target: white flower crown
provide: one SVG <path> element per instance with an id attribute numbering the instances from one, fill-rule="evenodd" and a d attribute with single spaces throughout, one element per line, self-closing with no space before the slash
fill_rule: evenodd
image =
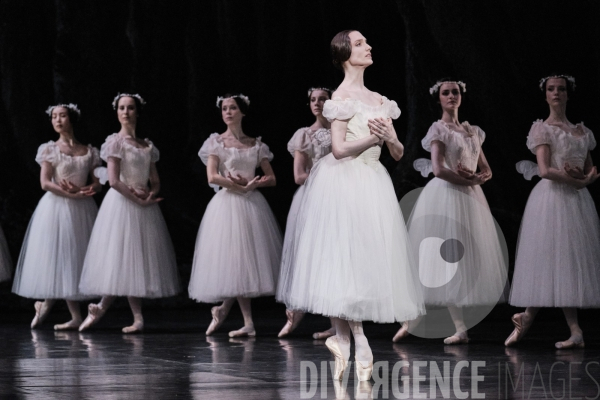
<path id="1" fill-rule="evenodd" d="M 241 99 L 248 107 L 250 105 L 250 101 L 248 97 L 242 94 L 238 94 L 240 95 L 236 95 L 225 97 L 219 96 L 217 97 L 216 106 L 217 108 L 221 108 L 220 107 L 221 102 L 225 99 L 232 98 L 237 98 Z"/>
<path id="2" fill-rule="evenodd" d="M 119 93 L 118 93 L 116 97 L 114 99 L 112 103 L 113 109 L 116 109 L 119 99 L 123 97 L 130 97 L 138 99 L 138 100 L 143 107 L 146 103 L 145 101 L 139 94 Z"/>
<path id="3" fill-rule="evenodd" d="M 439 89 L 443 84 L 452 83 L 459 85 L 462 89 L 463 93 L 466 92 L 466 85 L 464 82 L 460 81 L 437 81 L 429 90 L 430 95 L 432 95 L 439 90 Z"/>
<path id="4" fill-rule="evenodd" d="M 333 91 L 331 89 L 324 87 L 312 87 L 308 89 L 308 91 L 307 96 L 310 97 L 313 91 L 314 92 L 316 90 L 320 90 L 328 92 L 330 95 Z"/>
<path id="5" fill-rule="evenodd" d="M 573 91 L 574 91 L 576 86 L 575 83 L 575 79 L 573 76 L 567 75 L 555 75 L 551 76 L 548 76 L 540 80 L 539 85 L 540 90 L 543 90 L 543 86 L 545 82 L 549 79 L 556 78 L 562 78 L 570 82 L 571 82 Z"/>
<path id="6" fill-rule="evenodd" d="M 52 110 L 56 107 L 63 107 L 71 110 L 76 113 L 79 117 L 81 114 L 81 112 L 76 104 L 70 103 L 68 104 L 61 104 L 53 105 L 48 107 L 45 112 L 48 116 L 52 117 Z"/>

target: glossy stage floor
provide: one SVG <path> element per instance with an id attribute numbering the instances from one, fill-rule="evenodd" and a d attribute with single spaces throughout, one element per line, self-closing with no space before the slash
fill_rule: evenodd
<path id="1" fill-rule="evenodd" d="M 145 311 L 146 332 L 135 335 L 120 334 L 120 328 L 130 322 L 129 310 L 124 307 L 112 309 L 95 329 L 83 333 L 52 331 L 53 323 L 66 321 L 68 314 L 64 306 L 54 311 L 41 329 L 31 330 L 28 326 L 33 314 L 3 312 L 0 318 L 0 399 L 292 399 L 419 398 L 464 398 L 510 399 L 547 398 L 598 398 L 600 394 L 600 328 L 597 323 L 600 313 L 594 310 L 580 312 L 580 316 L 586 339 L 586 349 L 556 350 L 553 342 L 568 338 L 568 330 L 560 310 L 543 310 L 521 346 L 506 349 L 502 342 L 512 330 L 509 318 L 516 309 L 499 305 L 483 323 L 472 329 L 470 345 L 444 346 L 441 340 L 428 340 L 411 337 L 399 344 L 392 344 L 391 339 L 398 325 L 364 324 L 378 366 L 377 379 L 359 385 L 351 366 L 347 381 L 334 382 L 326 365 L 332 358 L 323 341 L 315 341 L 310 337 L 313 331 L 327 328 L 328 321 L 323 317 L 307 316 L 295 333 L 288 338 L 279 339 L 275 336 L 284 323 L 283 308 L 264 301 L 254 305 L 255 323 L 258 334 L 255 338 L 229 339 L 228 330 L 239 328 L 242 320 L 238 310 L 234 310 L 222 328 L 211 338 L 203 334 L 209 322 L 209 308 Z"/>

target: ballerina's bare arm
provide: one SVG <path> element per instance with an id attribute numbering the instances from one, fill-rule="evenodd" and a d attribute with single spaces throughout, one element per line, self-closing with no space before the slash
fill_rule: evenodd
<path id="1" fill-rule="evenodd" d="M 476 174 L 479 175 L 486 181 L 490 180 L 492 177 L 492 172 L 490 167 L 484 154 L 483 149 L 482 150 L 481 148 L 480 153 L 478 160 L 479 173 Z"/>
<path id="2" fill-rule="evenodd" d="M 94 171 L 93 167 L 90 171 L 89 175 L 92 183 L 81 188 L 82 191 L 91 193 L 91 195 L 95 194 L 101 191 L 102 189 L 102 185 L 99 180 L 94 174 Z"/>
<path id="3" fill-rule="evenodd" d="M 589 157 L 589 164 L 586 158 L 586 173 L 583 179 L 576 179 L 564 170 L 560 170 L 552 167 L 550 162 L 551 156 L 551 148 L 547 145 L 543 144 L 536 147 L 536 156 L 541 178 L 568 184 L 577 189 L 583 188 L 592 183 L 600 176 L 597 172 L 596 167 L 591 164 L 591 157 Z M 591 168 L 587 165 L 592 165 Z"/>
<path id="4" fill-rule="evenodd" d="M 150 187 L 150 191 L 156 196 L 160 191 L 161 186 L 160 185 L 160 180 L 156 166 L 155 162 L 151 162 L 150 166 L 149 183 Z"/>
<path id="5" fill-rule="evenodd" d="M 218 169 L 219 163 L 220 161 L 218 156 L 214 155 L 209 155 L 207 163 L 207 177 L 210 184 L 214 184 L 229 190 L 235 191 L 240 193 L 244 193 L 252 190 L 257 187 L 257 182 L 260 178 L 258 176 L 249 181 L 245 186 L 239 184 L 233 181 L 232 179 L 226 178 L 219 174 Z"/>
<path id="6" fill-rule="evenodd" d="M 56 195 L 68 198 L 78 199 L 88 197 L 94 194 L 87 191 L 83 191 L 78 187 L 68 182 L 64 181 L 58 184 L 52 181 L 54 170 L 52 165 L 50 162 L 44 161 L 41 166 L 40 179 L 41 188 L 46 191 L 48 191 Z"/>
<path id="7" fill-rule="evenodd" d="M 308 172 L 306 172 L 308 168 L 309 162 L 309 156 L 304 152 L 296 150 L 294 153 L 294 177 L 296 185 L 303 185 L 308 177 Z"/>
<path id="8" fill-rule="evenodd" d="M 372 135 L 374 135 L 385 142 L 393 158 L 397 161 L 401 159 L 404 153 L 404 147 L 397 137 L 391 118 L 383 118 L 379 117 L 368 121 L 368 125 Z"/>
<path id="9" fill-rule="evenodd" d="M 135 190 L 126 185 L 125 183 L 120 180 L 120 167 L 121 159 L 116 157 L 109 157 L 107 164 L 109 183 L 112 188 L 128 199 L 137 204 L 143 206 L 148 206 L 157 203 L 163 199 L 161 198 L 156 198 L 155 193 L 151 191 L 142 195 L 141 193 L 136 194 Z"/>
<path id="10" fill-rule="evenodd" d="M 332 153 L 336 159 L 340 159 L 351 156 L 358 155 L 368 149 L 379 143 L 380 138 L 372 134 L 367 137 L 352 141 L 346 141 L 346 136 L 348 120 L 336 120 L 331 123 L 332 147 Z"/>
<path id="11" fill-rule="evenodd" d="M 431 157 L 433 172 L 436 177 L 457 185 L 468 186 L 481 185 L 486 181 L 485 176 L 481 174 L 476 174 L 470 171 L 470 174 L 460 174 L 444 166 L 445 160 L 445 144 L 438 140 L 431 141 Z M 466 171 L 463 168 L 462 171 Z"/>
<path id="12" fill-rule="evenodd" d="M 257 180 L 258 185 L 255 187 L 267 187 L 276 186 L 276 178 L 274 172 L 270 163 L 267 158 L 263 158 L 260 163 L 260 166 L 264 174 L 264 175 Z"/>

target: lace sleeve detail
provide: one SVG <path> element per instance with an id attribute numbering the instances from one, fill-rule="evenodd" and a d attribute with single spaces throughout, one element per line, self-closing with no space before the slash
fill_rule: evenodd
<path id="1" fill-rule="evenodd" d="M 35 159 L 35 160 L 40 166 L 44 162 L 50 162 L 53 166 L 57 159 L 57 151 L 59 151 L 55 142 L 50 140 L 48 143 L 45 143 L 39 146 Z"/>
<path id="2" fill-rule="evenodd" d="M 486 138 L 486 135 L 484 131 L 478 126 L 473 126 L 475 129 L 480 141 L 480 145 L 481 143 L 482 145 Z"/>
<path id="3" fill-rule="evenodd" d="M 90 170 L 100 166 L 101 164 L 100 152 L 97 148 L 90 145 L 88 145 L 89 150 L 91 153 L 91 157 Z"/>
<path id="4" fill-rule="evenodd" d="M 208 139 L 206 139 L 199 151 L 198 155 L 204 164 L 207 165 L 209 156 L 213 155 L 221 158 L 221 149 L 223 146 L 220 141 L 220 137 L 218 133 L 212 133 Z"/>
<path id="5" fill-rule="evenodd" d="M 590 151 L 594 150 L 597 144 L 593 132 L 583 124 L 583 121 L 581 124 L 588 138 L 588 150 Z"/>
<path id="6" fill-rule="evenodd" d="M 440 141 L 447 145 L 448 145 L 449 141 L 449 137 L 450 132 L 442 123 L 438 121 L 433 123 L 429 129 L 426 135 L 422 140 L 422 146 L 426 151 L 431 152 L 431 143 L 436 140 Z"/>
<path id="7" fill-rule="evenodd" d="M 100 156 L 104 161 L 108 162 L 108 158 L 112 157 L 120 159 L 124 158 L 123 157 L 123 139 L 121 138 L 116 133 L 107 137 L 104 143 L 102 144 L 100 152 Z"/>
<path id="8" fill-rule="evenodd" d="M 400 117 L 401 113 L 401 111 L 396 102 L 397 101 L 389 100 L 386 98 L 384 101 L 386 102 L 387 112 L 388 117 L 392 119 L 396 119 Z"/>
<path id="9" fill-rule="evenodd" d="M 153 142 L 148 139 L 145 139 L 146 143 L 151 146 L 151 162 L 155 163 L 159 161 L 160 157 L 160 153 L 158 149 L 153 143 Z"/>
<path id="10" fill-rule="evenodd" d="M 536 154 L 536 148 L 541 145 L 552 145 L 552 137 L 551 133 L 548 128 L 543 122 L 542 120 L 536 120 L 533 124 L 528 135 L 527 140 L 527 146 L 533 154 Z"/>
<path id="11" fill-rule="evenodd" d="M 259 146 L 258 153 L 258 157 L 259 163 L 264 159 L 266 158 L 270 163 L 274 157 L 273 153 L 271 152 L 269 148 L 266 144 L 262 142 L 261 137 L 259 137 L 255 140 L 257 140 Z"/>
<path id="12" fill-rule="evenodd" d="M 333 100 L 327 100 L 324 105 L 323 111 L 323 115 L 331 122 L 336 119 L 339 120 L 347 120 L 351 118 L 356 114 L 357 110 L 357 100 L 348 99 L 344 100 L 340 99 Z"/>
<path id="13" fill-rule="evenodd" d="M 290 140 L 287 145 L 287 149 L 290 154 L 294 157 L 296 151 L 305 152 L 309 157 L 313 158 L 312 145 L 309 134 L 310 132 L 310 128 L 301 128 L 296 131 Z"/>

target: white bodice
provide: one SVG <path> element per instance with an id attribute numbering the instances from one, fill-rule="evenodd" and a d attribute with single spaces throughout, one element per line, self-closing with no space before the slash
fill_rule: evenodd
<path id="1" fill-rule="evenodd" d="M 588 152 L 595 148 L 596 142 L 592 131 L 583 125 L 583 122 L 576 125 L 581 127 L 583 131 L 583 136 L 574 136 L 558 127 L 546 123 L 540 119 L 534 122 L 527 138 L 527 146 L 535 155 L 537 146 L 545 144 L 549 146 L 551 151 L 551 167 L 562 170 L 567 162 L 573 167 L 578 167 L 583 169 Z"/>
<path id="2" fill-rule="evenodd" d="M 433 123 L 424 139 L 422 141 L 422 145 L 425 150 L 431 152 L 431 143 L 436 140 L 445 144 L 445 166 L 453 171 L 457 171 L 459 163 L 472 171 L 476 171 L 482 144 L 485 139 L 485 133 L 477 126 L 472 126 L 466 121 L 460 124 L 467 133 L 467 134 L 453 130 L 443 120 L 439 120 Z"/>
<path id="3" fill-rule="evenodd" d="M 266 158 L 269 162 L 273 159 L 273 155 L 266 144 L 262 143 L 261 137 L 256 138 L 254 146 L 248 148 L 242 149 L 231 147 L 225 147 L 221 136 L 217 133 L 213 133 L 204 143 L 198 154 L 205 165 L 207 164 L 209 156 L 215 156 L 219 158 L 219 164 L 218 168 L 219 174 L 226 178 L 229 173 L 234 176 L 238 175 L 248 180 L 253 179 L 262 159 Z M 218 190 L 218 186 L 210 186 Z"/>
<path id="4" fill-rule="evenodd" d="M 108 158 L 112 157 L 120 159 L 120 180 L 128 186 L 139 189 L 147 189 L 151 163 L 159 161 L 159 151 L 150 140 L 146 139 L 145 140 L 149 147 L 139 148 L 130 143 L 123 137 L 115 133 L 109 136 L 101 148 L 101 155 L 102 159 L 108 162 Z"/>
<path id="5" fill-rule="evenodd" d="M 49 162 L 53 168 L 53 181 L 58 184 L 63 180 L 69 181 L 78 186 L 85 186 L 87 182 L 90 171 L 100 164 L 99 150 L 88 144 L 88 151 L 85 155 L 79 156 L 72 156 L 62 153 L 59 147 L 53 140 L 40 146 L 36 156 L 36 160 L 40 165 L 44 162 Z"/>
<path id="6" fill-rule="evenodd" d="M 335 98 L 332 100 L 327 100 L 324 105 L 323 114 L 330 122 L 335 119 L 342 120 L 348 120 L 346 136 L 346 141 L 353 141 L 370 136 L 370 131 L 368 125 L 368 120 L 380 117 L 396 119 L 400 116 L 400 110 L 395 101 L 391 101 L 383 95 L 382 102 L 379 106 L 370 106 L 360 101 L 361 100 Z M 368 164 L 377 163 L 381 153 L 381 148 L 378 146 L 374 146 L 367 149 L 360 154 L 354 157 Z"/>
<path id="7" fill-rule="evenodd" d="M 331 152 L 331 133 L 330 129 L 321 128 L 314 131 L 307 127 L 298 129 L 288 143 L 287 148 L 293 158 L 295 155 L 295 151 L 298 151 L 306 153 L 310 159 L 310 163 L 307 167 L 307 172 L 311 169 L 314 164 L 320 159 Z"/>

